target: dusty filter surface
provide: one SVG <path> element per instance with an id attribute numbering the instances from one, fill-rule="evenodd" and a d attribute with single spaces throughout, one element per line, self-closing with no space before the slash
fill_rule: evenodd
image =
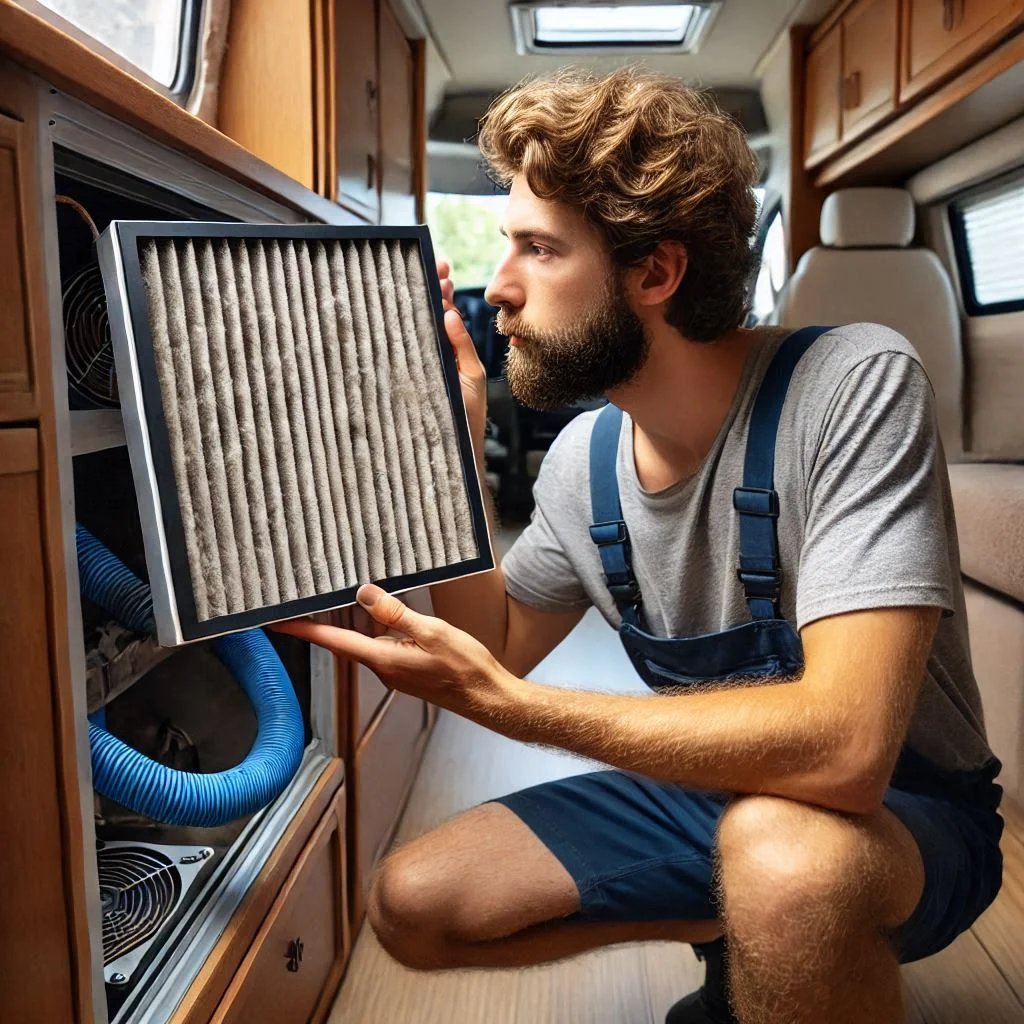
<path id="1" fill-rule="evenodd" d="M 140 240 L 139 253 L 148 305 L 153 347 L 198 619 L 202 621 L 466 561 L 479 555 L 418 243 L 413 240 L 312 240 L 167 237 Z"/>

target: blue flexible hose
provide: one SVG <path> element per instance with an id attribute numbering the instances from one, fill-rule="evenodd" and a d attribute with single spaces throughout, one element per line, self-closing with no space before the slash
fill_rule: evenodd
<path id="1" fill-rule="evenodd" d="M 94 786 L 101 794 L 142 815 L 167 824 L 209 827 L 222 825 L 264 807 L 282 792 L 297 770 L 303 755 L 304 725 L 290 677 L 263 631 L 257 629 L 217 638 L 212 651 L 234 675 L 253 705 L 258 725 L 257 737 L 245 759 L 237 767 L 218 773 L 192 773 L 175 770 L 154 762 L 90 720 L 89 732 Z M 80 525 L 76 529 L 82 595 L 110 612 L 125 627 L 144 633 L 154 627 L 150 589 L 121 562 Z"/>

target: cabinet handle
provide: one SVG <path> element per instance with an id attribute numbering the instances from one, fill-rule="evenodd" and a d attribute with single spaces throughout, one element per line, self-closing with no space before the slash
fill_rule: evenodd
<path id="1" fill-rule="evenodd" d="M 291 972 L 297 972 L 300 968 L 303 957 L 304 945 L 300 937 L 289 941 L 288 951 L 286 955 L 287 959 L 287 969 Z"/>
<path id="2" fill-rule="evenodd" d="M 850 109 L 855 109 L 861 105 L 861 73 L 859 70 L 853 72 L 850 77 Z"/>
<path id="3" fill-rule="evenodd" d="M 367 153 L 367 189 L 372 191 L 376 189 L 377 185 L 376 180 L 376 161 L 374 155 Z"/>
<path id="4" fill-rule="evenodd" d="M 367 103 L 371 110 L 375 109 L 379 93 L 378 85 L 373 80 L 366 80 L 365 85 Z"/>
<path id="5" fill-rule="evenodd" d="M 953 30 L 954 25 L 954 17 L 953 0 L 943 0 L 943 29 L 948 32 Z"/>

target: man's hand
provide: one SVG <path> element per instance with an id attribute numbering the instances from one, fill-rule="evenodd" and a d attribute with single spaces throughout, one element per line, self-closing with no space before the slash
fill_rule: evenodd
<path id="1" fill-rule="evenodd" d="M 437 618 L 417 613 L 396 598 L 374 585 L 364 585 L 358 591 L 357 600 L 375 622 L 389 631 L 386 635 L 368 636 L 356 631 L 320 624 L 308 619 L 296 619 L 275 623 L 271 628 L 300 638 L 366 665 L 388 686 L 461 714 L 490 702 L 512 678 L 484 646 L 469 635 Z"/>
<path id="2" fill-rule="evenodd" d="M 445 261 L 439 260 L 436 267 L 440 281 L 446 334 L 454 350 L 460 378 L 461 389 L 471 431 L 471 437 L 478 460 L 482 463 L 487 411 L 487 389 L 486 374 L 472 339 L 454 303 L 454 284 L 449 277 L 450 267 Z"/>

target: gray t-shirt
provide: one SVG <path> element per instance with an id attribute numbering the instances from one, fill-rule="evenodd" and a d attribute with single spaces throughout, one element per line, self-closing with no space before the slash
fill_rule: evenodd
<path id="1" fill-rule="evenodd" d="M 798 628 L 824 616 L 884 606 L 934 606 L 944 608 L 907 738 L 909 747 L 943 769 L 976 770 L 990 761 L 978 691 L 971 667 L 955 523 L 944 456 L 938 439 L 932 389 L 915 351 L 901 335 L 876 324 L 856 324 L 834 329 L 816 341 L 798 363 L 789 388 L 777 435 L 774 483 L 780 499 L 778 534 L 783 577 L 781 613 Z M 682 636 L 721 631 L 750 619 L 737 574 L 740 518 L 732 506 L 733 489 L 741 484 L 750 413 L 765 371 L 785 333 L 766 329 L 753 344 L 733 405 L 705 461 L 693 476 L 654 494 L 641 488 L 633 459 L 632 420 L 624 414 L 618 452 L 618 482 L 647 629 L 658 636 Z M 590 537 L 589 440 L 597 412 L 586 412 L 561 432 L 544 460 L 534 489 L 535 509 L 530 523 L 502 562 L 508 594 L 539 609 L 568 610 L 595 605 L 615 629 L 621 620 L 603 579 L 598 552 Z"/>

